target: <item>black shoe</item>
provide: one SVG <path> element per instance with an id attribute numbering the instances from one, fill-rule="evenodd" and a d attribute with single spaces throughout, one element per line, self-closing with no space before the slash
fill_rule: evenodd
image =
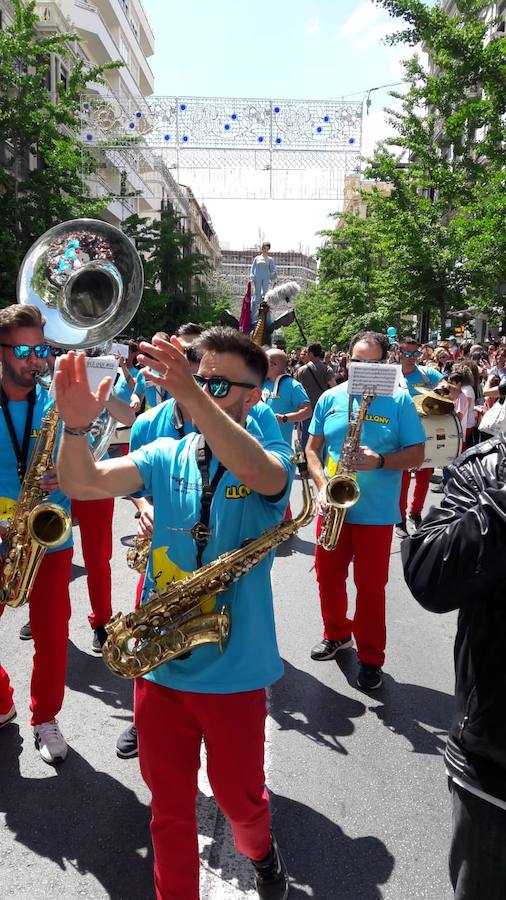
<path id="1" fill-rule="evenodd" d="M 383 682 L 382 675 L 382 671 L 380 667 L 374 665 L 361 662 L 359 672 L 357 679 L 357 684 L 359 688 L 369 691 L 380 688 Z"/>
<path id="2" fill-rule="evenodd" d="M 117 740 L 116 745 L 116 750 L 117 756 L 123 759 L 132 758 L 138 756 L 138 743 L 136 726 L 132 723 L 123 731 Z"/>
<path id="3" fill-rule="evenodd" d="M 324 639 L 312 648 L 310 655 L 313 660 L 321 661 L 332 660 L 340 650 L 348 648 L 352 646 L 352 638 L 351 635 L 341 640 L 332 640 Z"/>
<path id="4" fill-rule="evenodd" d="M 19 635 L 20 640 L 32 640 L 32 634 L 30 622 L 28 622 L 20 628 Z"/>
<path id="5" fill-rule="evenodd" d="M 415 530 L 419 528 L 422 522 L 422 515 L 419 513 L 413 513 L 409 517 L 415 528 Z"/>
<path id="6" fill-rule="evenodd" d="M 252 860 L 255 871 L 255 881 L 257 893 L 260 900 L 286 900 L 289 888 L 287 869 L 274 837 L 273 836 L 271 849 L 266 857 L 262 860 L 257 861 Z"/>
<path id="7" fill-rule="evenodd" d="M 406 521 L 405 519 L 395 525 L 395 530 L 396 536 L 402 540 L 410 535 L 409 534 Z"/>
<path id="8" fill-rule="evenodd" d="M 102 648 L 107 638 L 107 634 L 106 630 L 104 626 L 100 626 L 94 630 L 94 635 L 92 643 L 92 652 L 98 654 L 102 654 Z"/>

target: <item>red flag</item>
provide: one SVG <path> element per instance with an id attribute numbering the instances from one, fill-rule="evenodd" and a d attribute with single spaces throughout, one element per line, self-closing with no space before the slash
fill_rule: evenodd
<path id="1" fill-rule="evenodd" d="M 239 323 L 239 330 L 246 335 L 250 333 L 252 324 L 251 315 L 251 297 L 252 291 L 251 286 L 251 282 L 248 282 L 247 288 L 243 300 Z"/>

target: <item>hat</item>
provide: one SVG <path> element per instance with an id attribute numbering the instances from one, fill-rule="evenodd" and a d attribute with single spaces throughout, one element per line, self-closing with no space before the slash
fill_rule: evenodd
<path id="1" fill-rule="evenodd" d="M 452 342 L 457 342 L 457 338 L 454 336 L 450 336 L 449 341 Z"/>

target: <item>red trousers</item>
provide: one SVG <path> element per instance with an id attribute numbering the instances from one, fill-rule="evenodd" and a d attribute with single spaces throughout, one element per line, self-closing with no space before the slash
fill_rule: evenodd
<path id="1" fill-rule="evenodd" d="M 418 469 L 414 474 L 415 486 L 410 508 L 410 515 L 421 514 L 429 487 L 430 483 L 430 479 L 434 470 L 430 468 Z M 412 474 L 408 471 L 404 471 L 402 475 L 401 490 L 399 504 L 400 508 L 401 520 L 406 520 L 407 514 L 408 493 Z"/>
<path id="2" fill-rule="evenodd" d="M 388 579 L 390 553 L 393 525 L 356 525 L 345 522 L 335 549 L 329 552 L 316 544 L 315 568 L 318 582 L 325 639 L 341 640 L 353 633 L 356 642 L 358 658 L 365 663 L 382 666 L 385 658 L 386 634 L 385 609 L 385 589 Z M 349 567 L 352 560 L 354 565 L 354 580 L 356 588 L 356 608 L 354 618 L 350 619 L 347 614 L 348 602 L 346 583 Z M 317 522 L 317 538 L 321 530 L 321 516 Z"/>
<path id="3" fill-rule="evenodd" d="M 114 508 L 114 501 L 111 497 L 105 499 L 82 501 L 73 499 L 71 504 L 72 518 L 79 523 L 83 556 L 86 569 L 88 590 L 92 611 L 88 617 L 92 630 L 105 625 L 112 617 L 111 594 L 111 571 L 110 562 L 112 554 L 112 524 Z"/>
<path id="4" fill-rule="evenodd" d="M 152 794 L 151 832 L 155 859 L 154 874 L 157 900 L 199 900 L 199 861 L 196 816 L 197 781 L 202 738 L 206 744 L 208 776 L 216 801 L 231 823 L 236 850 L 254 860 L 267 856 L 271 843 L 271 823 L 269 801 L 264 782 L 264 754 L 266 699 L 264 690 L 222 695 L 175 691 L 140 678 L 135 681 L 135 722 L 138 730 L 140 767 L 144 779 Z"/>
<path id="5" fill-rule="evenodd" d="M 34 725 L 50 721 L 57 715 L 63 703 L 65 683 L 67 655 L 68 627 L 70 612 L 69 584 L 72 558 L 72 548 L 44 555 L 32 590 L 29 602 L 30 621 L 34 645 L 34 652 L 31 685 L 31 699 L 30 708 L 32 713 L 31 724 Z M 6 672 L 1 668 L 0 675 L 0 712 L 7 712 L 12 704 L 12 689 Z M 0 604 L 0 616 L 5 607 Z"/>

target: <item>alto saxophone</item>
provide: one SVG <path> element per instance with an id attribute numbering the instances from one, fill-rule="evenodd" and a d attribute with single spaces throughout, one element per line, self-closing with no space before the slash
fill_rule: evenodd
<path id="1" fill-rule="evenodd" d="M 314 500 L 309 481 L 305 454 L 298 448 L 294 457 L 302 480 L 303 506 L 298 516 L 291 521 L 284 521 L 266 530 L 257 538 L 247 542 L 238 549 L 225 553 L 180 581 L 174 582 L 159 592 L 154 592 L 150 599 L 136 611 L 125 615 L 119 613 L 106 625 L 107 639 L 102 648 L 103 657 L 110 670 L 121 677 L 134 678 L 146 674 L 164 663 L 183 655 L 200 645 L 214 643 L 224 650 L 230 633 L 230 614 L 225 604 L 219 611 L 202 614 L 201 605 L 211 597 L 227 590 L 233 583 L 259 563 L 271 550 L 279 545 L 314 517 Z"/>
<path id="2" fill-rule="evenodd" d="M 335 475 L 328 480 L 326 487 L 326 501 L 327 505 L 321 516 L 321 530 L 317 542 L 325 550 L 332 550 L 336 547 L 343 525 L 347 510 L 358 502 L 360 495 L 360 489 L 353 465 L 353 459 L 359 449 L 362 426 L 369 406 L 375 395 L 373 389 L 366 389 L 363 393 L 359 409 L 351 413 L 350 420 L 341 451 Z"/>
<path id="3" fill-rule="evenodd" d="M 53 456 L 59 421 L 58 410 L 54 405 L 42 419 L 32 455 L 21 488 L 12 518 L 9 523 L 0 548 L 0 603 L 16 608 L 25 604 L 29 598 L 37 572 L 47 549 L 54 549 L 66 542 L 72 531 L 72 521 L 66 511 L 56 504 L 44 502 L 46 494 L 41 486 L 41 479 L 53 463 Z"/>
<path id="4" fill-rule="evenodd" d="M 146 570 L 151 544 L 151 540 L 147 538 L 142 538 L 137 535 L 134 539 L 132 546 L 127 550 L 127 563 L 129 567 L 140 574 L 144 574 Z"/>

